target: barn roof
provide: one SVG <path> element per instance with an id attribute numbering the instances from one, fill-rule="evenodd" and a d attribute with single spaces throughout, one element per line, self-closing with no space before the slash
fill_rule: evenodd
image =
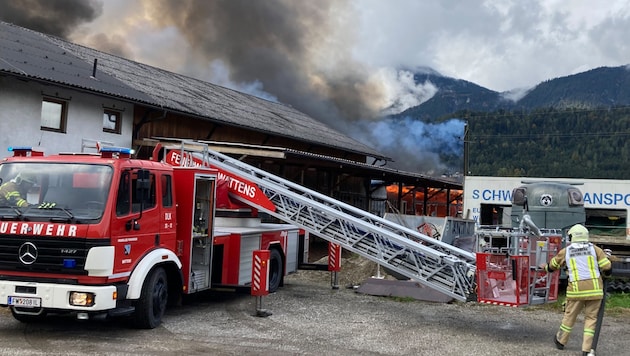
<path id="1" fill-rule="evenodd" d="M 229 125 L 343 150 L 382 159 L 390 159 L 378 151 L 339 132 L 290 106 L 270 101 L 186 76 L 102 52 L 41 33 L 0 21 L 0 71 L 20 77 L 26 77 L 114 97 L 133 102 Z"/>

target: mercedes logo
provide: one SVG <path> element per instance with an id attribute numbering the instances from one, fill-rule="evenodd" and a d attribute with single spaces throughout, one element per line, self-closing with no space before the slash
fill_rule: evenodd
<path id="1" fill-rule="evenodd" d="M 28 265 L 33 264 L 36 260 L 38 256 L 38 249 L 33 243 L 29 242 L 24 242 L 20 247 L 18 253 L 19 259 L 23 264 Z"/>

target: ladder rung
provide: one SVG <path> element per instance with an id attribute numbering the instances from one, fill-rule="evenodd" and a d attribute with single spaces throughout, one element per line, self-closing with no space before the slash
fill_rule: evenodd
<path id="1" fill-rule="evenodd" d="M 260 188 L 267 197 L 276 207 L 276 211 L 268 211 L 263 207 L 240 198 L 239 200 L 284 221 L 298 226 L 323 238 L 419 282 L 442 292 L 458 300 L 467 301 L 474 288 L 474 267 L 475 255 L 369 213 L 293 183 L 209 149 L 204 144 L 192 141 L 183 141 L 167 147 L 184 150 L 212 166 L 249 180 Z"/>

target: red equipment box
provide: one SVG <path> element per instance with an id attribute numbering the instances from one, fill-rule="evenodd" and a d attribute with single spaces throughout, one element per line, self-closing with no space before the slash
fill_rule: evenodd
<path id="1" fill-rule="evenodd" d="M 541 304 L 556 301 L 558 297 L 559 272 L 548 273 L 538 267 L 541 263 L 546 263 L 558 252 L 561 241 L 560 235 L 550 237 L 523 237 L 519 239 L 519 245 L 523 248 L 516 250 L 520 253 L 514 256 L 507 253 L 477 253 L 477 294 L 478 302 L 483 303 L 516 307 Z"/>

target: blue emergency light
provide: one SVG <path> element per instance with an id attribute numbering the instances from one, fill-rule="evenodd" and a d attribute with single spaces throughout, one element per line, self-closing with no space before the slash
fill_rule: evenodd
<path id="1" fill-rule="evenodd" d="M 43 156 L 43 151 L 41 150 L 34 150 L 33 147 L 29 146 L 16 146 L 14 147 L 12 146 L 7 148 L 9 152 L 13 152 L 13 156 L 16 157 L 38 156 Z"/>
<path id="2" fill-rule="evenodd" d="M 63 262 L 63 267 L 66 268 L 75 268 L 76 266 L 76 260 L 74 259 L 64 259 Z"/>
<path id="3" fill-rule="evenodd" d="M 111 147 L 101 147 L 100 149 L 101 157 L 104 158 L 129 158 L 134 152 L 135 151 L 129 148 L 119 147 L 113 147 L 109 146 Z"/>
<path id="4" fill-rule="evenodd" d="M 111 153 L 126 154 L 131 154 L 132 152 L 133 151 L 129 148 L 119 147 L 102 147 L 101 150 L 101 152 Z"/>
<path id="5" fill-rule="evenodd" d="M 13 147 L 12 146 L 8 147 L 8 149 L 9 152 L 20 151 L 32 151 L 32 147 L 30 146 L 19 146 Z"/>

